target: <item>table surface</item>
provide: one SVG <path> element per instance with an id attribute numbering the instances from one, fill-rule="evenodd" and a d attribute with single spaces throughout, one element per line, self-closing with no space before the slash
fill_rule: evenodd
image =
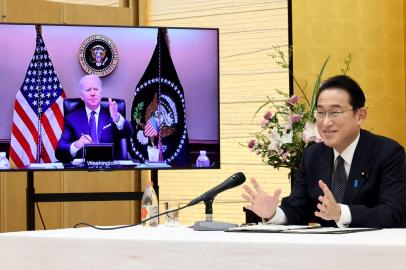
<path id="1" fill-rule="evenodd" d="M 266 233 L 208 232 L 198 232 L 186 227 L 170 227 L 160 226 L 156 228 L 138 226 L 114 231 L 101 231 L 90 228 L 68 229 L 41 231 L 29 231 L 0 234 L 0 269 L 40 269 L 46 266 L 46 269 L 136 269 L 209 269 L 303 269 L 305 264 L 313 269 L 384 269 L 406 269 L 406 229 L 391 229 L 335 235 L 331 234 L 300 234 Z"/>

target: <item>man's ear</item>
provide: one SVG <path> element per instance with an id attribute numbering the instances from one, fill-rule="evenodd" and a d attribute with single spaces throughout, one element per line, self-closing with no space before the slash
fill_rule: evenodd
<path id="1" fill-rule="evenodd" d="M 359 108 L 357 112 L 357 117 L 360 124 L 361 124 L 365 121 L 367 116 L 367 112 L 366 107 L 361 107 L 363 108 Z"/>
<path id="2" fill-rule="evenodd" d="M 82 101 L 84 100 L 84 96 L 82 92 L 80 90 L 79 95 Z"/>

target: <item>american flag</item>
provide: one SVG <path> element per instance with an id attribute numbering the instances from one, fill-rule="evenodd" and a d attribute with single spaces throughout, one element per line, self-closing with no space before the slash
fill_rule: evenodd
<path id="1" fill-rule="evenodd" d="M 154 117 L 151 117 L 147 122 L 146 127 L 145 125 L 144 133 L 146 137 L 150 137 L 155 136 L 157 135 L 159 130 L 158 125 Z"/>
<path id="2" fill-rule="evenodd" d="M 55 162 L 55 150 L 63 129 L 64 118 L 63 113 L 63 102 L 66 96 L 57 76 L 41 35 L 39 28 L 37 28 L 36 47 L 34 54 L 30 63 L 23 83 L 16 96 L 13 119 L 10 149 L 10 158 L 14 166 L 19 167 L 23 167 L 32 163 Z"/>

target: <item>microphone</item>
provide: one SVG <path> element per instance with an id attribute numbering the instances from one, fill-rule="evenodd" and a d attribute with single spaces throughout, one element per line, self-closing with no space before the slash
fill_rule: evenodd
<path id="1" fill-rule="evenodd" d="M 228 189 L 233 188 L 240 185 L 245 182 L 246 178 L 244 174 L 241 172 L 237 172 L 220 184 L 211 189 L 188 203 L 187 206 L 192 206 L 200 202 L 205 201 L 209 199 L 213 199 L 216 195 Z"/>

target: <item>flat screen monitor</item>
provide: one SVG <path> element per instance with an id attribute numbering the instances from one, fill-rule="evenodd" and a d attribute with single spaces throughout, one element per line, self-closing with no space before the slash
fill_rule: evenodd
<path id="1" fill-rule="evenodd" d="M 220 168 L 219 83 L 219 30 L 214 28 L 133 27 L 15 24 L 0 24 L 0 116 L 0 152 L 5 152 L 11 164 L 11 170 L 84 170 L 83 146 L 93 144 L 112 144 L 113 153 L 111 169 L 149 169 Z M 101 154 L 92 161 L 105 161 L 107 157 Z"/>

